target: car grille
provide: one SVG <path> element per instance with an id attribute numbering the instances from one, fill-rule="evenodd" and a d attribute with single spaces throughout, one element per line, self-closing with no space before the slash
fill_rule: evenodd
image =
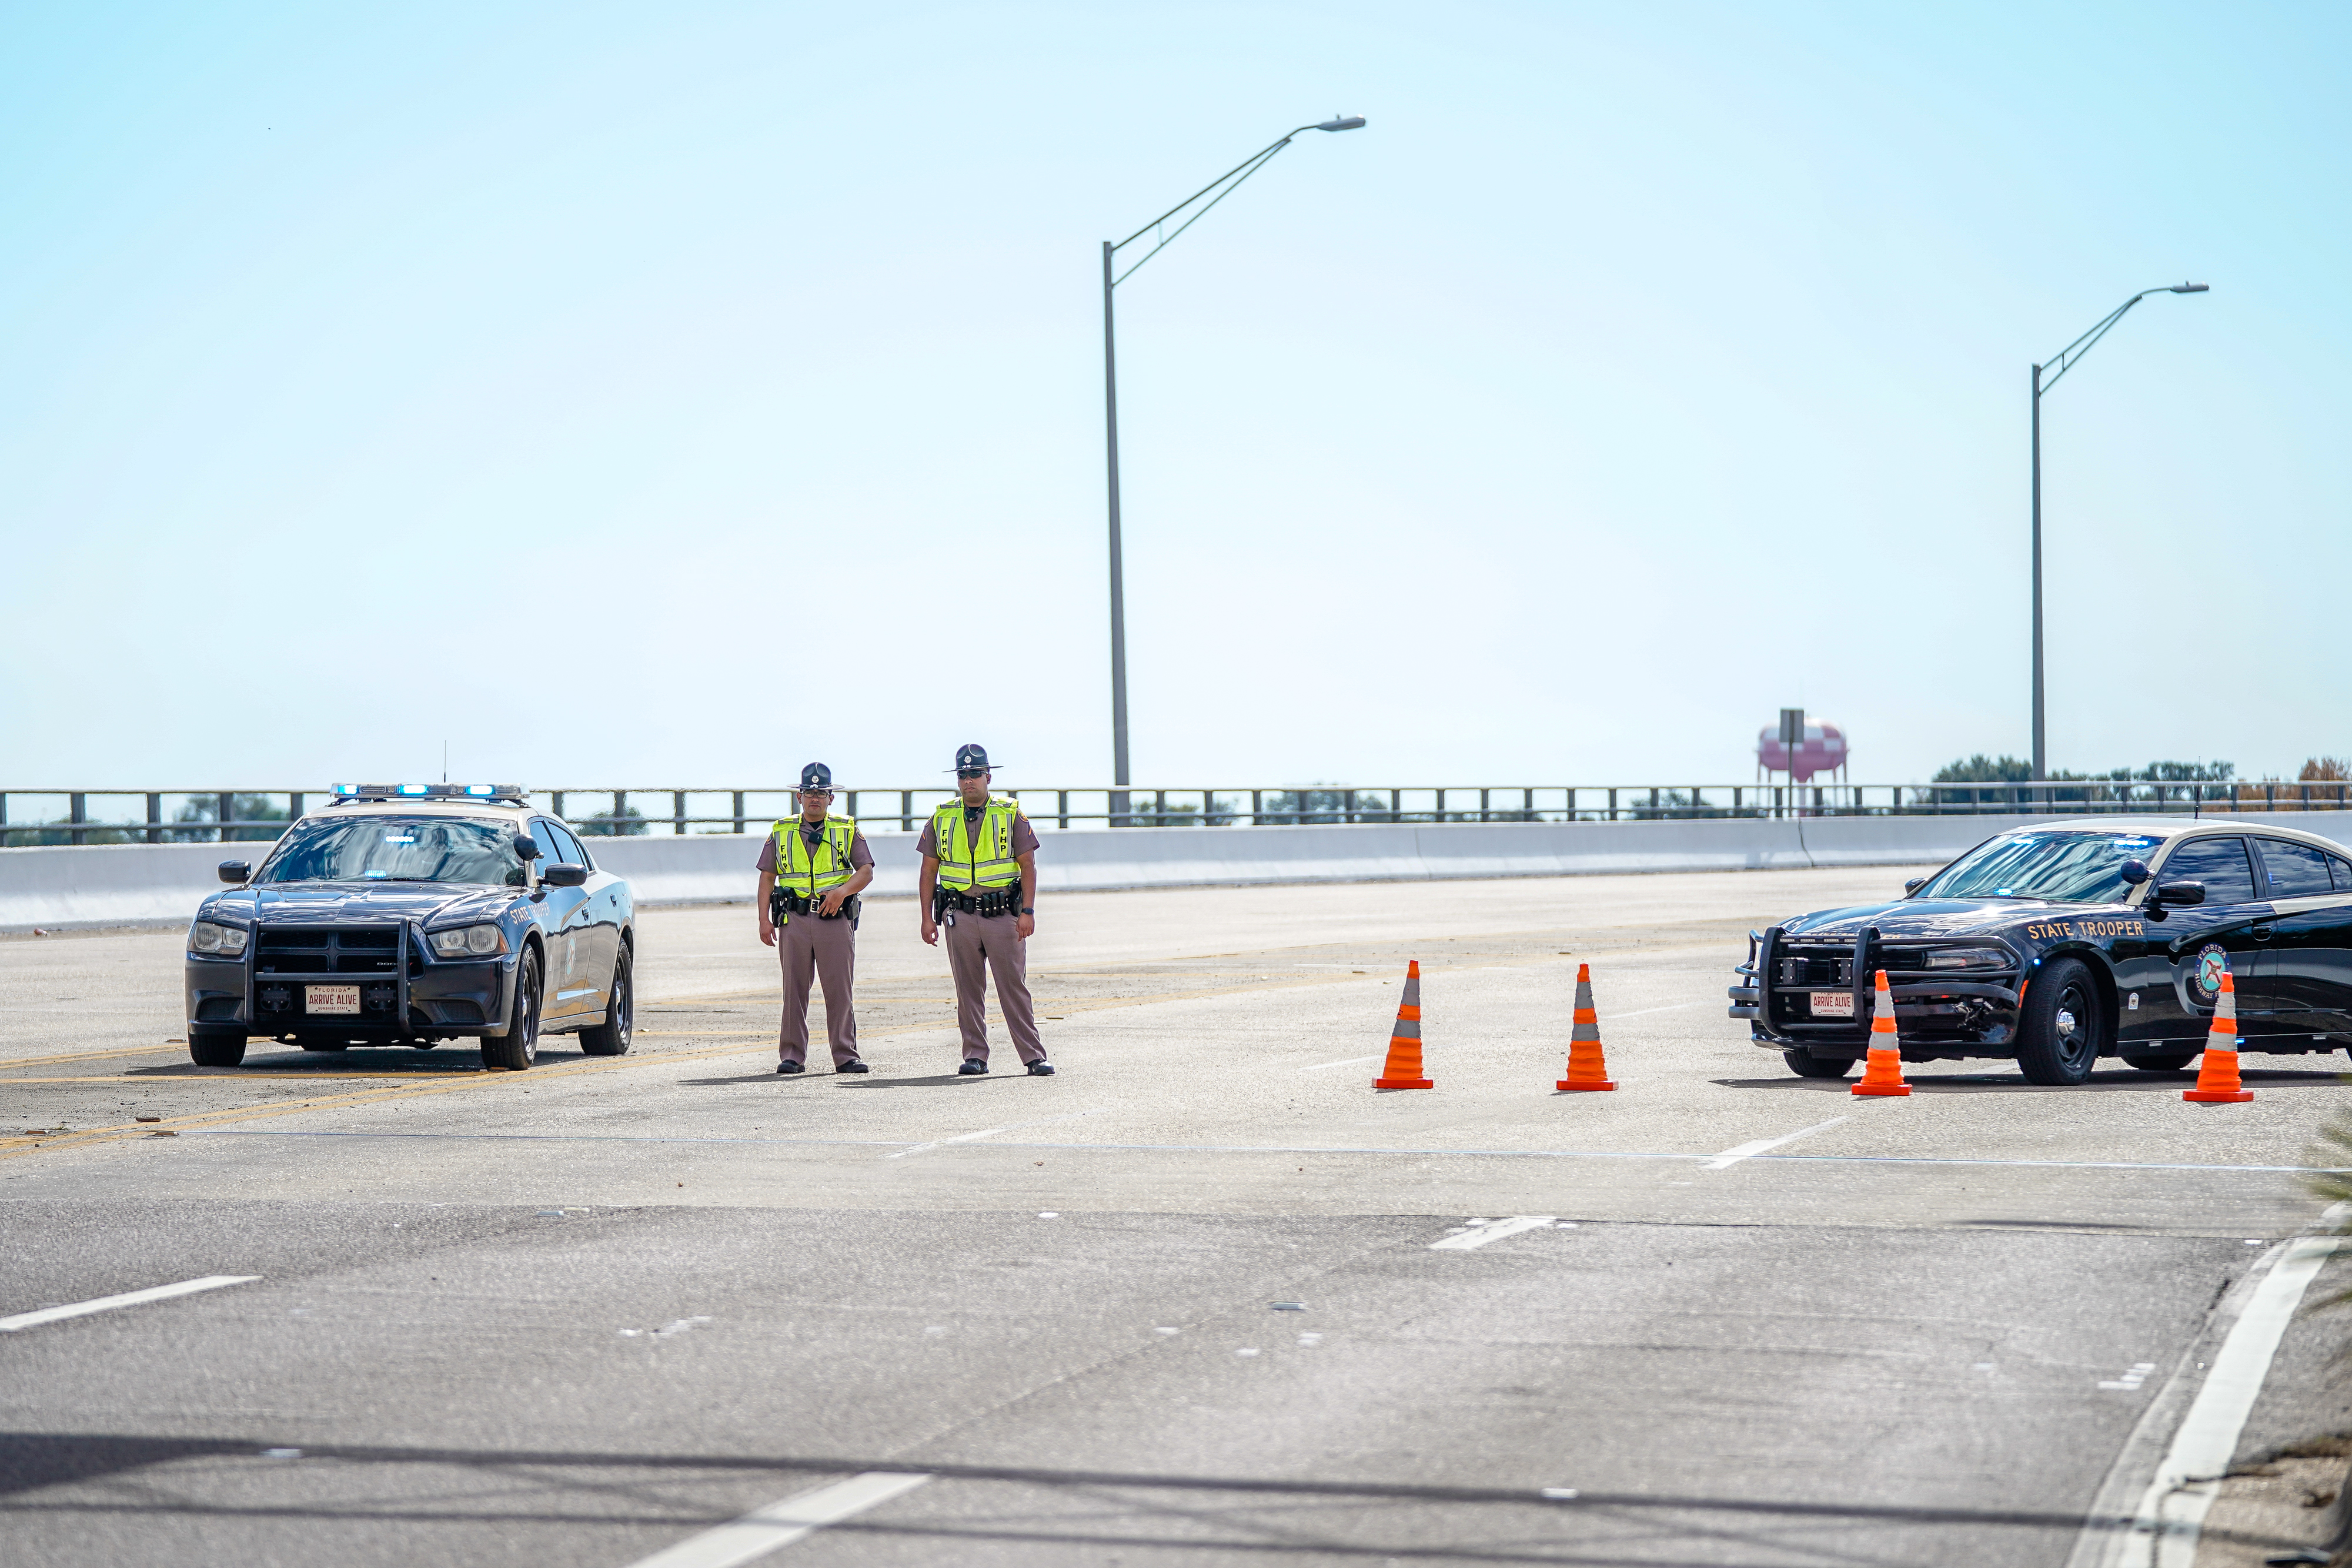
<path id="1" fill-rule="evenodd" d="M 1776 951 L 1772 983 L 1778 987 L 1834 986 L 1850 987 L 1854 983 L 1853 943 L 1809 945 L 1784 941 Z M 1925 979 L 1976 980 L 2002 978 L 2013 967 L 2013 960 L 1996 969 L 1969 971 L 1924 968 L 1927 946 L 1899 946 L 1880 943 L 1872 948 L 1878 964 L 1893 975 L 1901 974 Z"/>
<path id="2" fill-rule="evenodd" d="M 394 926 L 358 927 L 273 927 L 264 925 L 257 936 L 257 972 L 262 974 L 392 974 L 399 968 L 401 928 Z"/>

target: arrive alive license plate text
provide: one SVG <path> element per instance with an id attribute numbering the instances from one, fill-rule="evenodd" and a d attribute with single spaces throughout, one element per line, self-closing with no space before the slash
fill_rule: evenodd
<path id="1" fill-rule="evenodd" d="M 1854 999 L 1851 991 L 1815 992 L 1811 995 L 1811 1014 L 1817 1018 L 1830 1017 L 1851 1019 L 1854 1017 Z M 329 988 L 313 988 L 319 990 Z"/>
<path id="2" fill-rule="evenodd" d="M 359 985 L 308 985 L 306 988 L 305 1009 L 310 1014 L 359 1014 L 362 1010 Z"/>

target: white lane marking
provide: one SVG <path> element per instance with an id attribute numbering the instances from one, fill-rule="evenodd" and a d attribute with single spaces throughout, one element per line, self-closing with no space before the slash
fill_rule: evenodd
<path id="1" fill-rule="evenodd" d="M 769 1505 L 638 1561 L 631 1568 L 733 1568 L 799 1541 L 824 1526 L 835 1523 L 914 1490 L 930 1479 L 929 1474 L 874 1471 Z"/>
<path id="2" fill-rule="evenodd" d="M 1715 1005 L 1709 1000 L 1672 1004 L 1631 1011 L 1612 1013 L 1609 1017 L 1615 1019 L 1630 1019 L 1669 1010 L 1678 1010 L 1690 1008 Z"/>
<path id="3" fill-rule="evenodd" d="M 1381 1061 L 1383 1056 L 1378 1054 L 1315 1065 L 1301 1069 L 1298 1071 L 1320 1071 L 1328 1069 L 1366 1064 Z"/>
<path id="4" fill-rule="evenodd" d="M 1706 1170 L 1719 1170 L 1815 1133 L 1849 1121 L 1850 1117 L 1842 1115 L 1779 1137 L 1753 1141 L 1722 1152 L 1700 1168 Z"/>
<path id="5" fill-rule="evenodd" d="M 1557 1218 L 1550 1216 L 1521 1216 L 1493 1221 L 1430 1244 L 1431 1249 L 1471 1249 L 1496 1239 L 1551 1225 Z"/>
<path id="6" fill-rule="evenodd" d="M 997 1135 L 1010 1131 L 1055 1124 L 1105 1113 L 1107 1107 L 1094 1109 L 971 1133 L 919 1144 L 884 1156 L 888 1159 L 902 1158 L 942 1146 L 965 1143 Z"/>
<path id="7" fill-rule="evenodd" d="M 2135 1549 L 2147 1541 L 2147 1555 L 2134 1551 L 2128 1559 L 2163 1568 L 2193 1568 L 2202 1525 L 2233 1456 L 2243 1426 L 2261 1392 L 2278 1345 L 2311 1281 L 2338 1245 L 2332 1236 L 2306 1236 L 2287 1243 L 2259 1283 L 2215 1355 L 2213 1363 L 2139 1504 L 2129 1538 Z M 2329 1209 L 2325 1223 L 2340 1223 L 2344 1205 Z"/>
<path id="8" fill-rule="evenodd" d="M 0 1332 L 13 1333 L 56 1322 L 257 1281 L 259 1276 L 209 1276 L 174 1283 L 0 1318 Z"/>

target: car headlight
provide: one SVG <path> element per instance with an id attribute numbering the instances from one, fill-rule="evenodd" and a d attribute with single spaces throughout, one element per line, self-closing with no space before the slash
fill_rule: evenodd
<path id="1" fill-rule="evenodd" d="M 189 942 L 192 952 L 227 956 L 240 956 L 247 943 L 248 932 L 241 927 L 199 920 L 192 926 Z"/>
<path id="2" fill-rule="evenodd" d="M 2000 969 L 2012 967 L 2013 956 L 2004 949 L 1983 947 L 1933 949 L 1925 955 L 1924 967 L 1929 969 Z"/>
<path id="3" fill-rule="evenodd" d="M 502 930 L 496 925 L 484 924 L 434 932 L 429 936 L 436 956 L 446 958 L 488 956 L 505 952 L 506 945 Z"/>

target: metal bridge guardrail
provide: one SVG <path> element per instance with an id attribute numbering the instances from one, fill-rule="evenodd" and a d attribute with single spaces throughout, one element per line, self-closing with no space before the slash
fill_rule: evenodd
<path id="1" fill-rule="evenodd" d="M 1040 829 L 1411 823 L 1622 821 L 1881 816 L 2178 813 L 2342 810 L 2352 805 L 2352 782 L 2186 782 L 2065 779 L 2020 782 L 1918 785 L 1434 786 L 1364 789 L 1340 785 L 1114 789 L 1106 787 L 1010 789 Z M 0 789 L 0 848 L 58 844 L 270 841 L 328 790 L 82 790 Z M 793 810 L 790 786 L 752 789 L 610 789 L 535 790 L 533 801 L 592 836 L 752 831 Z M 911 832 L 954 792 L 937 784 L 919 789 L 844 789 L 841 810 L 871 827 Z M 124 816 L 92 815 L 92 802 L 121 801 Z"/>

